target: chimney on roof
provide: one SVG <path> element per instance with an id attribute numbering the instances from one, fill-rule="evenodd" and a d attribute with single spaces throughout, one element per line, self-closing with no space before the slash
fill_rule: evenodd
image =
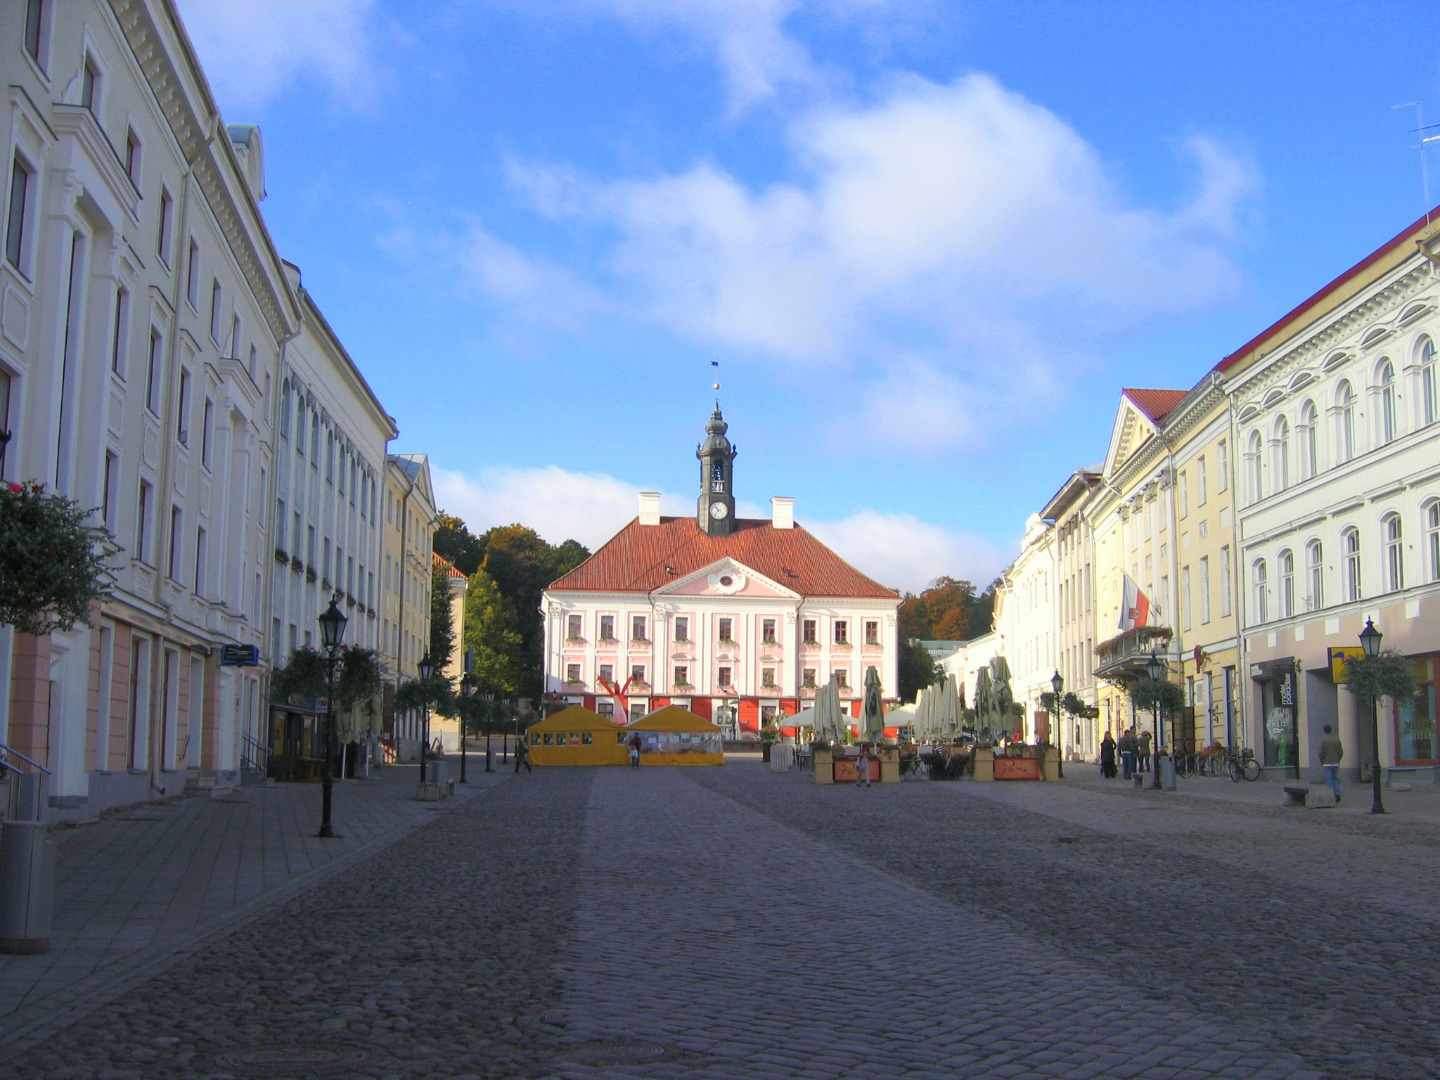
<path id="1" fill-rule="evenodd" d="M 657 492 L 641 491 L 639 495 L 639 524 L 643 526 L 652 526 L 660 524 L 660 505 L 661 495 Z"/>
<path id="2" fill-rule="evenodd" d="M 772 526 L 776 529 L 783 529 L 788 530 L 794 528 L 794 515 L 793 511 L 795 499 L 791 497 L 772 497 L 771 501 L 772 507 Z"/>

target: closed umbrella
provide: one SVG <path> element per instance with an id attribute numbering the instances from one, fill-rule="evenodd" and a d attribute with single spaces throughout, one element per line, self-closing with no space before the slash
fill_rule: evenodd
<path id="1" fill-rule="evenodd" d="M 1001 732 L 1010 733 L 1014 731 L 1014 722 L 1011 714 L 1014 700 L 1010 684 L 1011 676 L 1007 661 L 1004 656 L 995 656 L 990 660 L 994 705 L 994 711 L 998 719 L 995 729 L 997 733 Z"/>
<path id="2" fill-rule="evenodd" d="M 884 709 L 882 699 L 882 688 L 876 668 L 870 666 L 865 677 L 865 688 L 862 711 L 862 729 L 867 739 L 882 739 L 884 734 Z"/>
<path id="3" fill-rule="evenodd" d="M 959 731 L 959 715 L 958 692 L 955 676 L 950 673 L 937 688 L 939 696 L 937 723 L 941 736 L 948 739 L 954 737 Z"/>
<path id="4" fill-rule="evenodd" d="M 989 671 L 988 667 L 982 667 L 977 671 L 974 693 L 974 706 L 977 716 L 977 722 L 981 735 L 988 740 L 994 738 L 993 717 L 993 695 Z"/>
<path id="5" fill-rule="evenodd" d="M 817 692 L 814 709 L 814 725 L 817 735 L 835 741 L 843 740 L 839 701 L 839 685 L 834 676 Z"/>

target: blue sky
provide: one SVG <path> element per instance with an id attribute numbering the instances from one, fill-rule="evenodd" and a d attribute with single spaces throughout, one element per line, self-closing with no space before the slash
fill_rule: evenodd
<path id="1" fill-rule="evenodd" d="M 1440 122 L 1440 16 L 1434 3 L 946 3 L 941 0 L 179 0 L 226 120 L 261 124 L 266 146 L 269 227 L 401 428 L 396 450 L 429 452 L 443 506 L 478 530 L 519 519 L 555 543 L 571 535 L 594 547 L 633 515 L 637 488 L 664 491 L 667 512 L 692 513 L 699 476 L 693 453 L 711 404 L 712 358 L 721 358 L 722 404 L 737 442 L 736 495 L 758 516 L 772 495 L 795 495 L 797 518 L 881 581 L 910 590 L 943 573 L 985 581 L 1012 559 L 1023 525 L 1073 469 L 1102 459 L 1121 386 L 1190 387 L 1221 357 L 1423 213 L 1415 110 L 1389 107 L 1420 99 Z"/>

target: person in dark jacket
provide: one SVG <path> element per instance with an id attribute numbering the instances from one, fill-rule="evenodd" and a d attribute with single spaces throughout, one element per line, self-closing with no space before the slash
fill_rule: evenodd
<path id="1" fill-rule="evenodd" d="M 517 743 L 514 758 L 515 763 L 514 770 L 517 775 L 522 765 L 528 773 L 533 771 L 529 761 L 528 736 L 520 739 Z"/>
<path id="2" fill-rule="evenodd" d="M 1109 730 L 1107 730 L 1101 743 L 1100 752 L 1100 763 L 1102 778 L 1110 779 L 1115 777 L 1117 773 L 1116 762 L 1117 745 Z"/>
<path id="3" fill-rule="evenodd" d="M 1118 745 L 1122 761 L 1123 779 L 1130 780 L 1136 773 L 1136 758 L 1139 745 L 1133 728 L 1128 728 L 1122 736 Z"/>
<path id="4" fill-rule="evenodd" d="M 1143 773 L 1150 771 L 1152 751 L 1152 734 L 1147 730 L 1138 737 L 1138 771 Z"/>
<path id="5" fill-rule="evenodd" d="M 1344 754 L 1343 746 L 1338 736 L 1334 734 L 1330 724 L 1325 724 L 1319 752 L 1320 760 L 1326 779 L 1332 789 L 1337 804 L 1342 800 L 1338 775 L 1338 768 Z"/>

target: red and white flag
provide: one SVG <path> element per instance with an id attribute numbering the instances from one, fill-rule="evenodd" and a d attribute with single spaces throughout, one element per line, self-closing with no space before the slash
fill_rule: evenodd
<path id="1" fill-rule="evenodd" d="M 1126 573 L 1123 577 L 1123 594 L 1118 628 L 1123 631 L 1148 626 L 1150 614 L 1150 603 L 1148 597 Z"/>

